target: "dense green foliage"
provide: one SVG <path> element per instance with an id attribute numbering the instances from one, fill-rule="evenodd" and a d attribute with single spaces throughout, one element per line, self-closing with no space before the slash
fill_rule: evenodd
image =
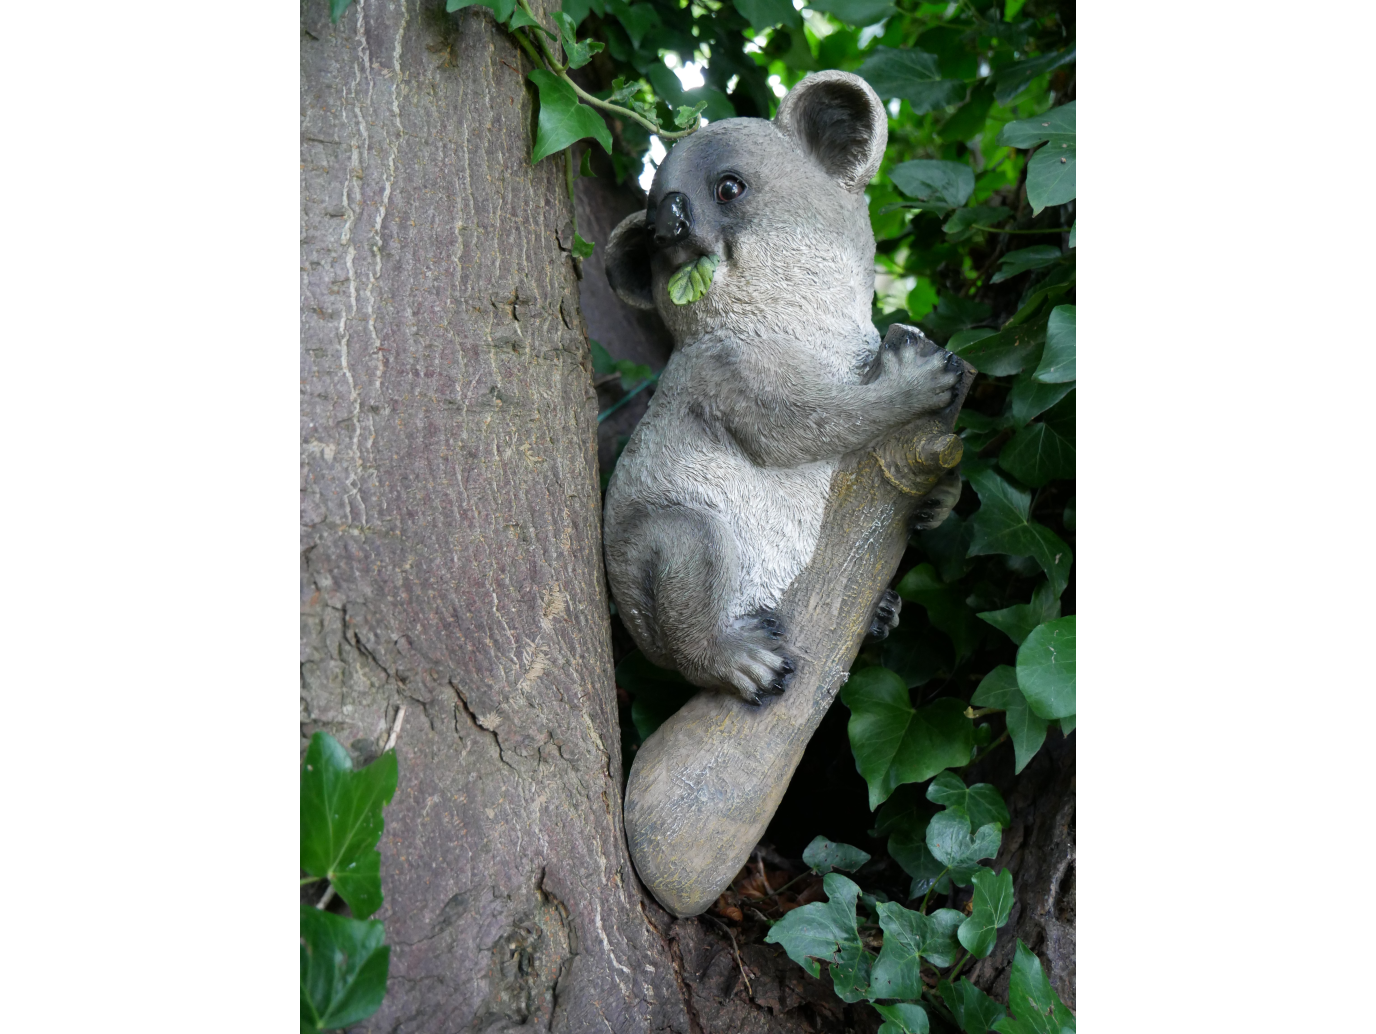
<path id="1" fill-rule="evenodd" d="M 303 887 L 327 879 L 329 888 L 318 905 L 300 904 L 301 955 L 301 1032 L 343 1029 L 373 1014 L 381 1004 L 386 988 L 390 950 L 383 942 L 383 923 L 369 919 L 383 904 L 378 843 L 383 830 L 382 810 L 395 793 L 398 773 L 395 754 L 389 751 L 362 769 L 355 769 L 347 751 L 330 735 L 318 731 L 311 739 L 301 771 L 301 817 L 300 844 Z M 336 894 L 348 905 L 353 918 L 326 911 L 323 906 Z"/>

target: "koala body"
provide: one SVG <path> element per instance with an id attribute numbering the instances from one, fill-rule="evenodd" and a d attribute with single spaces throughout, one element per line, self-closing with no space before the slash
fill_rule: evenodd
<path id="1" fill-rule="evenodd" d="M 844 454 L 873 444 L 920 414 L 949 405 L 964 367 L 944 350 L 922 357 L 916 348 L 884 349 L 871 319 L 874 246 L 863 190 L 882 158 L 887 135 L 887 115 L 873 90 L 855 75 L 834 71 L 808 76 L 785 97 L 774 120 L 728 119 L 706 126 L 677 144 L 658 169 L 645 210 L 619 224 L 608 243 L 607 275 L 618 295 L 633 306 L 658 309 L 676 344 L 650 405 L 618 462 L 607 489 L 604 530 L 607 573 L 621 618 L 642 650 L 657 664 L 678 669 L 694 684 L 735 692 L 749 702 L 784 690 L 795 665 L 775 608 L 788 585 L 812 560 L 836 465 Z M 673 304 L 668 285 L 673 273 L 705 255 L 717 261 L 708 293 L 687 305 Z"/>

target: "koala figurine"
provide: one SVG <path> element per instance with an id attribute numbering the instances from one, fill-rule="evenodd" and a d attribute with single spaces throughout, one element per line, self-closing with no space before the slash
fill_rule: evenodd
<path id="1" fill-rule="evenodd" d="M 676 344 L 650 405 L 618 461 L 606 493 L 604 528 L 606 569 L 619 614 L 639 647 L 656 665 L 677 668 L 691 683 L 737 694 L 749 704 L 784 691 L 796 664 L 775 608 L 791 580 L 812 561 L 836 463 L 843 455 L 873 445 L 916 417 L 951 405 L 965 367 L 954 354 L 929 346 L 883 347 L 871 318 L 875 245 L 863 190 L 880 165 L 887 139 L 887 116 L 878 96 L 862 78 L 839 70 L 807 75 L 782 101 L 774 121 L 738 117 L 712 123 L 676 144 L 657 170 L 645 210 L 620 222 L 607 243 L 606 273 L 617 296 L 634 307 L 659 310 Z M 706 294 L 679 305 L 671 298 L 670 277 L 705 257 L 716 262 Z M 949 483 L 918 518 L 944 517 L 954 503 Z M 879 624 L 896 621 L 896 598 L 885 598 Z"/>

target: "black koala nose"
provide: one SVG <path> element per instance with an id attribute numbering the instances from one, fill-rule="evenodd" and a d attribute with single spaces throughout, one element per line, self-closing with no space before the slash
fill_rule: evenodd
<path id="1" fill-rule="evenodd" d="M 688 198 L 680 192 L 672 192 L 665 195 L 658 204 L 654 222 L 654 244 L 659 247 L 664 247 L 680 242 L 688 236 L 692 228 L 691 215 Z"/>

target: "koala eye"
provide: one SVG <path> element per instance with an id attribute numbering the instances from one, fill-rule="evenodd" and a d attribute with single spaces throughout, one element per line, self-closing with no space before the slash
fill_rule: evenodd
<path id="1" fill-rule="evenodd" d="M 717 202 L 723 204 L 728 203 L 742 196 L 746 190 L 746 184 L 736 176 L 728 174 L 721 177 L 717 182 L 715 189 L 715 198 Z"/>

